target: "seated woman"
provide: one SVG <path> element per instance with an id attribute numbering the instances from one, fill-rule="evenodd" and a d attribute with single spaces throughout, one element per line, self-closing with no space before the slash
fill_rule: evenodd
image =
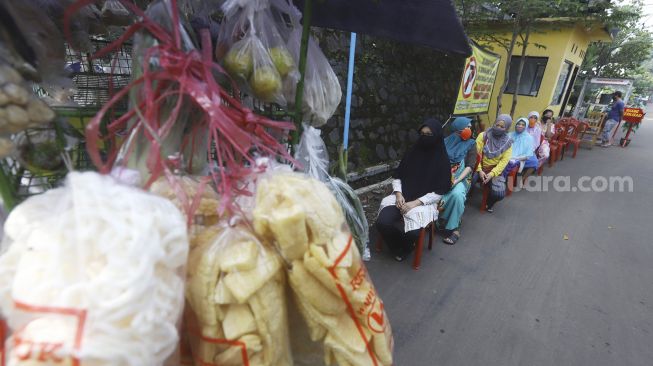
<path id="1" fill-rule="evenodd" d="M 418 131 L 420 135 L 416 145 L 406 153 L 395 173 L 395 178 L 392 183 L 393 187 L 393 193 L 382 200 L 378 217 L 376 223 L 377 229 L 397 261 L 402 261 L 410 252 L 419 236 L 420 230 L 436 220 L 438 215 L 437 204 L 441 197 L 451 189 L 451 173 L 448 156 L 445 148 L 441 123 L 435 119 L 427 119 Z"/>
<path id="2" fill-rule="evenodd" d="M 511 162 L 515 162 L 520 165 L 519 172 L 523 174 L 523 182 L 538 168 L 538 160 L 534 152 L 534 144 L 532 136 L 526 132 L 527 119 L 522 117 L 517 120 L 515 127 L 515 131 L 510 133 L 510 137 L 513 141 Z"/>
<path id="3" fill-rule="evenodd" d="M 537 111 L 533 111 L 528 114 L 528 126 L 526 130 L 531 136 L 534 142 L 534 152 L 538 160 L 538 167 L 542 164 L 549 158 L 550 152 L 550 147 L 548 142 L 545 138 L 542 124 L 539 121 L 539 114 Z"/>
<path id="4" fill-rule="evenodd" d="M 553 110 L 549 109 L 547 109 L 543 112 L 542 117 L 542 122 L 543 130 L 545 137 L 547 140 L 551 138 L 555 133 L 555 122 L 553 118 L 553 114 L 554 114 Z"/>
<path id="5" fill-rule="evenodd" d="M 442 213 L 442 218 L 446 221 L 445 232 L 443 240 L 444 244 L 454 245 L 460 237 L 459 227 L 464 210 L 467 193 L 471 185 L 471 179 L 477 156 L 475 145 L 475 141 L 471 138 L 471 119 L 464 117 L 457 117 L 452 123 L 452 133 L 445 140 L 445 144 L 451 167 L 452 179 L 452 189 L 442 197 L 441 204 L 445 210 Z"/>
<path id="6" fill-rule="evenodd" d="M 493 207 L 495 203 L 503 199 L 505 195 L 505 179 L 502 185 L 498 179 L 495 184 L 492 184 L 493 179 L 504 175 L 504 171 L 509 162 L 512 155 L 512 140 L 507 132 L 512 124 L 512 118 L 506 114 L 501 114 L 497 118 L 493 126 L 489 129 L 478 136 L 476 140 L 477 151 L 482 157 L 481 161 L 477 169 L 478 178 L 483 185 L 489 185 L 490 191 L 486 208 L 487 212 L 493 212 Z"/>

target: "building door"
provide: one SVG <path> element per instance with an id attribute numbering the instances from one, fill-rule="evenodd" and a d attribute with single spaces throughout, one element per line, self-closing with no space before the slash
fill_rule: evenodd
<path id="1" fill-rule="evenodd" d="M 575 66 L 572 73 L 569 83 L 566 90 L 562 105 L 560 110 L 559 117 L 562 116 L 565 110 L 570 96 L 573 89 L 576 77 L 579 70 L 579 66 Z"/>

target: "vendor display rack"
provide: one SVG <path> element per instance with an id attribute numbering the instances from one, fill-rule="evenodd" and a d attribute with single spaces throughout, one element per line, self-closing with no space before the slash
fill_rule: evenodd
<path id="1" fill-rule="evenodd" d="M 92 52 L 84 53 L 77 51 L 66 45 L 65 67 L 72 77 L 74 88 L 69 100 L 51 106 L 57 115 L 56 120 L 51 127 L 27 130 L 23 132 L 23 140 L 29 141 L 31 136 L 46 133 L 53 135 L 57 145 L 62 152 L 61 159 L 67 164 L 55 170 L 30 169 L 17 158 L 8 157 L 0 161 L 0 187 L 6 209 L 10 209 L 29 196 L 41 193 L 59 185 L 70 168 L 81 171 L 94 169 L 88 155 L 84 138 L 84 131 L 88 123 L 102 106 L 110 100 L 115 93 L 128 85 L 131 79 L 131 44 L 122 45 L 117 51 L 112 52 L 101 58 L 92 59 L 91 55 L 108 45 L 112 40 L 97 37 L 90 40 L 93 46 Z M 114 117 L 123 113 L 128 108 L 128 99 L 119 101 L 117 108 L 112 111 Z M 51 96 L 42 88 L 35 86 L 36 94 L 47 99 Z"/>
<path id="2" fill-rule="evenodd" d="M 109 44 L 112 40 L 96 37 L 91 39 L 93 46 L 92 52 L 86 53 L 77 52 L 66 44 L 66 66 L 71 73 L 76 88 L 71 97 L 74 106 L 52 107 L 57 113 L 57 118 L 67 120 L 69 126 L 73 126 L 82 137 L 72 146 L 66 146 L 65 158 L 71 164 L 69 168 L 77 170 L 88 170 L 93 168 L 86 151 L 86 147 L 83 137 L 86 125 L 99 109 L 111 99 L 114 94 L 129 84 L 132 72 L 131 55 L 131 44 L 124 44 L 116 51 L 97 59 L 92 59 L 91 55 Z M 65 169 L 50 172 L 32 171 L 21 165 L 19 160 L 8 158 L 0 161 L 0 193 L 4 202 L 4 207 L 8 211 L 27 197 L 58 186 L 69 170 Z M 292 133 L 289 145 L 289 149 L 298 144 L 301 133 L 302 104 L 308 45 L 311 23 L 313 0 L 305 0 L 304 5 L 301 43 L 298 66 L 300 77 L 298 82 L 295 103 L 295 110 L 286 110 L 277 105 L 265 103 L 252 98 L 249 104 L 254 112 L 275 120 L 292 120 L 297 128 Z M 128 101 L 126 97 L 111 114 L 115 117 L 125 112 L 128 106 Z M 58 141 L 67 141 L 63 135 L 65 129 L 54 128 Z M 36 92 L 41 96 L 48 96 L 42 88 Z"/>

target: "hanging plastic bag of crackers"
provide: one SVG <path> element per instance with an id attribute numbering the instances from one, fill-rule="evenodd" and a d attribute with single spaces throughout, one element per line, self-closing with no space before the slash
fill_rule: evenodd
<path id="1" fill-rule="evenodd" d="M 258 180 L 253 220 L 255 231 L 262 238 L 274 244 L 288 265 L 288 279 L 300 312 L 309 329 L 311 340 L 324 344 L 324 357 L 326 365 L 385 366 L 392 364 L 393 339 L 390 325 L 381 301 L 370 279 L 349 231 L 342 210 L 333 195 L 323 183 L 301 174 L 293 173 L 276 173 L 265 175 Z M 300 363 L 303 356 L 293 350 L 295 359 Z"/>
<path id="2" fill-rule="evenodd" d="M 0 258 L 0 310 L 6 318 L 12 333 L 6 344 L 6 366 L 70 366 L 119 364 L 127 366 L 161 366 L 174 351 L 178 342 L 177 325 L 182 313 L 184 288 L 185 268 L 189 245 L 183 216 L 170 202 L 135 188 L 122 185 L 111 177 L 91 172 L 81 173 L 71 172 L 64 186 L 30 198 L 15 208 L 6 220 L 4 244 L 9 244 Z"/>
<path id="3" fill-rule="evenodd" d="M 285 296 L 285 275 L 282 267 L 283 261 L 273 248 L 262 244 L 244 223 L 237 223 L 233 217 L 230 224 L 224 220 L 195 237 L 189 259 L 189 273 L 187 281 L 186 299 L 191 311 L 186 312 L 184 321 L 195 365 L 235 366 L 262 365 L 293 365 L 290 351 Z"/>

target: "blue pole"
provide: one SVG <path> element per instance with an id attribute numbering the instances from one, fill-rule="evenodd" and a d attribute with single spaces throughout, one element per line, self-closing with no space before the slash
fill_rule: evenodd
<path id="1" fill-rule="evenodd" d="M 354 69 L 354 65 L 356 44 L 356 33 L 351 33 L 349 56 L 348 73 L 347 83 L 345 116 L 344 135 L 343 142 L 344 150 L 348 150 L 348 145 L 349 129 L 350 119 L 351 105 L 352 89 Z"/>

